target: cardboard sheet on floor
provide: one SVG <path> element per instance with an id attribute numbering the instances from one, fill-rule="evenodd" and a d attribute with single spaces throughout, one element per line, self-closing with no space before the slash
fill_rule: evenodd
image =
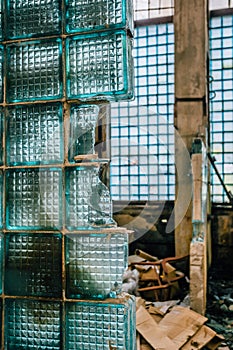
<path id="1" fill-rule="evenodd" d="M 203 325 L 185 345 L 181 347 L 181 350 L 189 350 L 193 348 L 191 347 L 195 347 L 195 350 L 199 350 L 203 348 L 205 346 L 216 336 L 216 332 L 208 327 L 204 325 Z"/>
<path id="2" fill-rule="evenodd" d="M 161 349 L 177 350 L 179 349 L 177 345 L 170 339 L 169 338 L 166 333 L 161 330 L 159 326 L 154 320 L 152 317 L 143 306 L 140 306 L 136 314 L 136 326 L 137 330 L 149 344 L 154 350 L 163 350 Z"/>
<path id="3" fill-rule="evenodd" d="M 160 322 L 159 325 L 160 330 L 164 332 L 172 341 L 176 345 L 179 350 L 201 327 L 207 320 L 207 318 L 187 308 L 179 306 L 174 306 L 169 313 L 168 312 Z"/>

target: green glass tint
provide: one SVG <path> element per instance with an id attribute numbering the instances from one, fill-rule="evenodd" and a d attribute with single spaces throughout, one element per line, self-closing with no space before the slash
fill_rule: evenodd
<path id="1" fill-rule="evenodd" d="M 3 265 L 4 249 L 4 237 L 2 232 L 0 232 L 0 294 L 2 294 L 2 288 L 3 286 L 2 287 L 3 279 Z"/>
<path id="2" fill-rule="evenodd" d="M 53 34 L 57 34 L 61 32 L 61 27 L 60 23 L 61 11 L 60 9 L 61 5 L 61 1 L 57 0 L 7 0 L 7 34 L 8 38 L 23 38 L 35 36 Z"/>
<path id="3" fill-rule="evenodd" d="M 28 169 L 8 170 L 6 174 L 7 200 L 7 206 L 6 225 L 8 229 L 49 229 L 58 230 L 62 225 L 62 205 L 61 201 L 62 191 L 62 175 L 60 169 L 41 169 Z"/>
<path id="4" fill-rule="evenodd" d="M 20 43 L 7 46 L 7 101 L 12 102 L 36 100 L 49 100 L 59 98 L 62 96 L 61 49 L 61 39 L 55 39 L 57 40 L 43 41 L 45 40 Z"/>
<path id="5" fill-rule="evenodd" d="M 2 102 L 3 98 L 3 64 L 4 54 L 4 50 L 3 46 L 0 45 L 0 102 Z"/>
<path id="6" fill-rule="evenodd" d="M 1 169 L 0 171 L 0 194 L 1 192 L 0 201 L 0 228 L 4 227 L 3 226 L 3 220 L 2 222 L 3 218 L 3 174 Z"/>
<path id="7" fill-rule="evenodd" d="M 3 117 L 2 108 L 0 108 L 0 165 L 4 164 L 3 163 Z"/>
<path id="8" fill-rule="evenodd" d="M 67 32 L 81 32 L 93 30 L 97 31 L 98 30 L 117 28 L 129 28 L 132 32 L 133 28 L 133 5 L 132 0 L 114 0 L 110 1 L 102 0 L 98 1 L 86 0 L 87 1 L 79 0 L 66 0 L 67 7 L 66 20 L 66 28 Z"/>
<path id="9" fill-rule="evenodd" d="M 99 170 L 99 166 L 89 166 L 66 169 L 66 215 L 67 213 L 66 221 L 67 227 L 72 230 L 95 228 L 101 228 L 104 226 L 111 226 L 115 224 L 112 218 L 112 204 L 108 188 L 100 181 L 98 176 Z"/>
<path id="10" fill-rule="evenodd" d="M 43 301 L 15 299 L 6 299 L 5 304 L 5 325 L 4 329 L 5 335 L 5 345 L 7 350 L 36 350 L 40 349 L 53 350 L 61 350 L 61 308 L 60 303 L 51 301 L 49 302 Z"/>
<path id="11" fill-rule="evenodd" d="M 67 284 L 67 298 L 76 298 L 103 299 L 109 297 L 109 296 L 114 297 L 120 290 L 122 282 L 122 275 L 127 267 L 128 257 L 128 234 L 125 232 L 105 233 L 102 232 L 98 233 L 71 234 L 66 236 L 66 262 Z"/>
<path id="12" fill-rule="evenodd" d="M 37 296 L 52 297 L 61 297 L 62 290 L 61 273 L 62 268 L 61 263 L 62 256 L 61 243 L 61 235 L 43 234 L 24 234 L 16 233 L 6 235 L 5 288 L 5 293 L 9 295 Z"/>
<path id="13" fill-rule="evenodd" d="M 112 100 L 125 99 L 133 98 L 133 84 L 132 73 L 133 62 L 131 54 L 132 44 L 131 40 L 124 30 L 120 31 L 103 32 L 78 36 L 68 39 L 66 51 L 67 57 L 67 93 L 69 98 L 90 99 L 108 99 Z"/>
<path id="14" fill-rule="evenodd" d="M 69 161 L 74 162 L 74 157 L 80 155 L 94 154 L 95 134 L 95 128 L 97 121 L 100 108 L 98 105 L 91 105 L 75 106 L 71 106 L 70 125 L 70 132 L 69 155 Z"/>
<path id="15" fill-rule="evenodd" d="M 8 107 L 7 117 L 8 122 L 7 133 L 7 163 L 10 165 L 33 165 L 40 164 L 63 163 L 63 151 L 64 147 L 63 142 L 63 131 L 62 108 L 61 104 L 43 104 L 45 105 Z"/>

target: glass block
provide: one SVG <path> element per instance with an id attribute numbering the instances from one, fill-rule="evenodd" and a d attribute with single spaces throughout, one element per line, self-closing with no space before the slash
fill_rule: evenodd
<path id="1" fill-rule="evenodd" d="M 7 115 L 8 115 L 7 140 L 7 163 L 10 165 L 31 165 L 42 164 L 63 163 L 63 151 L 64 147 L 63 142 L 63 133 L 62 106 L 59 104 L 46 104 L 41 105 L 35 105 L 25 106 L 9 107 Z"/>
<path id="2" fill-rule="evenodd" d="M 2 40 L 3 36 L 3 30 L 2 32 L 3 24 L 3 8 L 2 1 L 0 1 L 0 40 Z"/>
<path id="3" fill-rule="evenodd" d="M 12 295 L 56 297 L 61 297 L 62 289 L 62 268 L 61 261 L 62 257 L 61 242 L 61 235 L 57 234 L 35 234 L 18 233 L 14 234 L 6 234 L 6 241 L 5 276 L 5 294 Z"/>
<path id="4" fill-rule="evenodd" d="M 0 46 L 0 102 L 4 101 L 3 100 L 3 64 L 4 54 L 4 50 L 2 46 Z"/>
<path id="5" fill-rule="evenodd" d="M 39 300 L 6 299 L 5 312 L 5 349 L 10 350 L 36 350 L 40 349 L 53 350 L 61 350 L 61 308 L 60 303 L 56 302 L 39 301 Z"/>
<path id="6" fill-rule="evenodd" d="M 123 274 L 128 264 L 128 236 L 127 232 L 103 233 L 103 229 L 101 233 L 96 233 L 70 234 L 66 236 L 66 269 L 67 277 L 66 281 L 67 285 L 67 298 L 78 298 L 101 299 L 109 297 L 115 297 L 121 288 Z"/>
<path id="7" fill-rule="evenodd" d="M 91 30 L 99 30 L 115 28 L 127 28 L 133 31 L 133 4 L 132 0 L 114 0 L 110 1 L 106 0 L 95 1 L 89 0 L 84 1 L 82 0 L 66 0 L 67 7 L 66 22 L 66 28 L 67 32 L 81 32 Z"/>
<path id="8" fill-rule="evenodd" d="M 61 32 L 60 18 L 61 16 L 60 7 L 61 1 L 57 0 L 7 0 L 7 34 L 8 38 L 23 38 L 35 36 L 53 34 L 57 34 Z"/>
<path id="9" fill-rule="evenodd" d="M 135 302 L 133 297 L 126 296 L 119 299 L 109 299 L 102 303 L 90 301 L 88 302 L 79 301 L 66 304 L 66 350 L 107 350 L 111 349 L 124 350 L 135 350 L 135 341 L 136 337 L 135 326 L 135 317 L 132 317 L 133 313 L 135 315 Z"/>
<path id="10" fill-rule="evenodd" d="M 116 225 L 112 217 L 112 205 L 109 190 L 100 180 L 98 176 L 99 170 L 99 166 L 88 165 L 86 166 L 82 166 L 75 168 L 66 169 L 66 223 L 68 228 L 72 230 L 91 228 Z"/>
<path id="11" fill-rule="evenodd" d="M 97 105 L 85 105 L 81 106 L 73 105 L 70 111 L 70 131 L 69 154 L 69 161 L 72 162 L 74 161 L 74 157 L 80 155 L 94 154 L 95 134 L 95 128 L 98 117 L 100 107 Z"/>
<path id="12" fill-rule="evenodd" d="M 4 227 L 3 226 L 3 220 L 2 222 L 3 218 L 3 174 L 1 170 L 0 171 L 0 194 L 1 192 L 0 201 L 0 228 Z"/>
<path id="13" fill-rule="evenodd" d="M 51 168 L 50 169 L 42 168 L 38 169 L 24 169 L 8 170 L 6 173 L 6 186 L 7 190 L 6 211 L 6 228 L 11 229 L 60 229 L 62 225 L 62 173 L 61 169 Z"/>
<path id="14" fill-rule="evenodd" d="M 3 273 L 3 264 L 4 248 L 4 237 L 1 231 L 0 233 L 0 294 L 2 294 L 2 289 Z"/>
<path id="15" fill-rule="evenodd" d="M 99 100 L 103 99 L 112 100 L 129 99 L 133 97 L 133 68 L 132 51 L 132 41 L 123 30 L 119 30 L 112 32 L 103 32 L 77 36 L 67 39 L 67 92 L 69 98 L 78 98 L 82 100 L 96 99 Z"/>
<path id="16" fill-rule="evenodd" d="M 0 165 L 4 164 L 3 163 L 3 117 L 2 108 L 0 108 Z"/>
<path id="17" fill-rule="evenodd" d="M 48 100 L 60 98 L 62 94 L 62 78 L 61 61 L 62 45 L 60 39 L 47 41 L 43 40 L 8 45 L 7 50 L 7 98 L 8 102 L 30 101 L 39 100 Z"/>

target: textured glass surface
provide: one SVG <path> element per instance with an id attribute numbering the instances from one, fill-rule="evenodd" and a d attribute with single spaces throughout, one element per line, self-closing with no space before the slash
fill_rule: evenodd
<path id="1" fill-rule="evenodd" d="M 110 28 L 129 27 L 132 31 L 133 25 L 133 5 L 131 0 L 114 0 L 110 1 L 106 0 L 101 0 L 97 1 L 89 0 L 84 1 L 82 0 L 66 0 L 67 6 L 67 23 L 66 28 L 68 32 L 74 32 L 92 30 L 98 30 Z"/>
<path id="2" fill-rule="evenodd" d="M 103 99 L 103 98 L 112 100 L 132 98 L 133 94 L 132 87 L 132 72 L 133 62 L 131 54 L 132 44 L 131 40 L 124 31 L 119 30 L 114 32 L 102 32 L 97 34 L 81 35 L 67 40 L 67 64 L 68 62 L 67 73 L 68 97 L 73 98 L 88 99 L 92 98 Z"/>
<path id="3" fill-rule="evenodd" d="M 2 294 L 2 289 L 3 273 L 3 264 L 4 248 L 4 237 L 1 231 L 0 233 L 0 294 Z"/>
<path id="4" fill-rule="evenodd" d="M 9 45 L 7 48 L 7 98 L 8 102 L 26 101 L 42 99 L 48 100 L 61 97 L 62 90 L 61 67 L 61 42 L 60 38 L 55 40 L 45 41 L 43 40 Z"/>
<path id="5" fill-rule="evenodd" d="M 2 219 L 3 221 L 3 174 L 1 170 L 0 171 L 0 195 L 1 193 L 0 198 L 0 228 L 2 228 L 3 223 Z"/>
<path id="6" fill-rule="evenodd" d="M 60 0 L 7 0 L 7 33 L 9 38 L 31 37 L 31 36 L 35 35 L 56 34 L 60 32 Z"/>
<path id="7" fill-rule="evenodd" d="M 0 46 L 0 102 L 2 102 L 3 98 L 3 54 L 4 56 L 3 48 L 4 47 Z"/>
<path id="8" fill-rule="evenodd" d="M 114 297 L 121 287 L 122 281 L 122 276 L 124 271 L 127 267 L 128 245 L 128 233 L 110 233 L 106 234 L 102 233 L 85 234 L 73 234 L 66 236 L 66 261 L 67 283 L 67 297 L 82 298 L 98 298 L 103 299 L 110 296 Z"/>
<path id="9" fill-rule="evenodd" d="M 61 274 L 61 261 L 62 257 L 61 244 L 61 235 L 43 234 L 18 234 L 7 234 L 6 239 L 5 283 L 5 294 L 12 295 L 60 297 L 62 289 Z"/>
<path id="10" fill-rule="evenodd" d="M 3 163 L 3 117 L 2 108 L 0 108 L 0 165 L 4 164 Z"/>
<path id="11" fill-rule="evenodd" d="M 116 304 L 109 300 L 105 303 L 83 302 L 67 303 L 67 322 L 66 331 L 67 343 L 66 350 L 107 350 L 111 349 L 124 350 L 135 350 L 135 343 L 136 335 L 134 323 L 136 318 L 131 316 L 135 314 L 134 303 L 131 299 L 129 302 L 127 297 L 116 300 Z"/>
<path id="12" fill-rule="evenodd" d="M 7 205 L 6 226 L 10 229 L 57 229 L 62 226 L 61 203 L 61 197 L 62 178 L 60 169 L 46 169 L 41 168 L 32 170 L 28 169 L 8 170 L 6 174 L 7 200 Z"/>
<path id="13" fill-rule="evenodd" d="M 36 300 L 6 299 L 5 314 L 5 341 L 6 345 L 5 349 L 10 350 L 37 350 L 41 349 L 52 350 L 61 350 L 61 315 L 60 304 L 57 302 L 48 302 Z"/>
<path id="14" fill-rule="evenodd" d="M 110 225 L 114 224 L 112 217 L 112 204 L 108 188 L 100 181 L 98 175 L 99 167 L 95 166 L 83 166 L 81 167 L 66 169 L 66 223 L 68 228 L 73 229 L 93 228 L 105 225 Z"/>
<path id="15" fill-rule="evenodd" d="M 1 0 L 0 3 L 0 40 L 2 40 L 3 34 L 2 27 L 3 29 L 3 14 L 2 7 L 3 9 L 2 2 Z"/>
<path id="16" fill-rule="evenodd" d="M 7 145 L 7 163 L 11 165 L 27 165 L 57 163 L 63 163 L 63 135 L 62 112 L 62 106 L 58 104 L 48 104 L 46 105 L 40 105 L 9 107 L 8 112 Z"/>
<path id="17" fill-rule="evenodd" d="M 79 155 L 94 154 L 95 132 L 95 128 L 98 117 L 99 109 L 99 105 L 88 105 L 84 106 L 71 106 L 70 123 L 70 134 L 69 155 L 69 159 L 71 162 L 74 161 L 74 156 Z"/>

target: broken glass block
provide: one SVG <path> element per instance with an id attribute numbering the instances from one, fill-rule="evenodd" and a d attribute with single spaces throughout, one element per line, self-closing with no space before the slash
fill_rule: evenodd
<path id="1" fill-rule="evenodd" d="M 8 108 L 7 119 L 7 164 L 12 165 L 33 165 L 40 164 L 63 163 L 63 129 L 62 108 L 61 104 L 44 104 L 42 105 L 34 105 L 10 107 Z"/>
<path id="2" fill-rule="evenodd" d="M 115 222 L 112 218 L 112 202 L 110 196 L 109 189 L 100 180 L 98 175 L 99 173 L 99 165 L 88 165 L 86 166 L 82 166 L 66 169 L 66 224 L 69 229 L 74 230 L 107 226 L 115 226 Z"/>
<path id="3" fill-rule="evenodd" d="M 101 302 L 88 301 L 66 302 L 66 350 L 76 349 L 81 350 L 87 349 L 106 350 L 112 349 L 123 350 L 136 350 L 135 344 L 136 334 L 134 323 L 136 318 L 131 316 L 136 314 L 134 297 L 126 295 L 126 296 L 119 299 L 113 299 L 100 303 Z"/>
<path id="4" fill-rule="evenodd" d="M 132 69 L 133 65 L 132 54 L 132 41 L 123 29 L 118 31 L 104 32 L 77 36 L 67 39 L 67 93 L 69 98 L 78 98 L 82 100 L 96 99 L 99 100 L 103 99 L 112 100 L 129 99 L 133 97 L 133 78 Z"/>
<path id="5" fill-rule="evenodd" d="M 110 232 L 104 233 L 104 231 L 92 233 L 85 232 L 85 233 L 70 234 L 65 237 L 66 247 L 66 272 L 67 294 L 67 298 L 103 299 L 109 297 L 115 297 L 120 290 L 122 283 L 122 278 L 124 271 L 127 267 L 128 259 L 128 235 L 126 230 L 115 229 L 115 232 Z"/>
<path id="6" fill-rule="evenodd" d="M 72 105 L 70 115 L 70 132 L 69 155 L 69 161 L 74 161 L 74 156 L 87 155 L 94 154 L 95 134 L 95 128 L 98 117 L 100 107 L 97 105 L 84 105 L 82 106 Z"/>
<path id="7" fill-rule="evenodd" d="M 7 38 L 23 38 L 42 35 L 55 34 L 59 34 L 61 31 L 60 18 L 61 20 L 61 1 L 57 0 L 7 0 L 7 7 L 6 11 L 7 15 Z"/>
<path id="8" fill-rule="evenodd" d="M 6 175 L 6 186 L 7 190 L 6 207 L 6 225 L 8 229 L 48 229 L 57 230 L 61 228 L 62 224 L 62 205 L 61 201 L 62 195 L 62 173 L 61 169 L 51 168 L 41 168 L 39 169 L 25 169 L 7 170 Z"/>
<path id="9" fill-rule="evenodd" d="M 62 293 L 62 267 L 61 262 L 62 258 L 61 241 L 61 235 L 57 234 L 41 234 L 13 233 L 6 235 L 5 272 L 5 293 L 9 295 L 35 296 L 54 297 L 61 297 Z"/>
<path id="10" fill-rule="evenodd" d="M 11 350 L 22 349 L 26 350 L 33 349 L 59 350 L 62 348 L 61 323 L 61 306 L 59 302 L 24 299 L 11 299 L 7 298 L 5 301 L 5 325 L 4 329 L 5 337 L 5 345 L 7 350 Z"/>
<path id="11" fill-rule="evenodd" d="M 66 0 L 67 11 L 66 16 L 66 28 L 67 32 L 81 32 L 91 30 L 99 30 L 117 28 L 125 28 L 129 29 L 133 32 L 133 4 L 132 0 L 114 0 L 110 1 L 106 0 L 101 0 L 97 1 L 89 0 L 84 1 L 82 0 Z"/>
<path id="12" fill-rule="evenodd" d="M 62 78 L 61 61 L 62 45 L 60 39 L 47 41 L 43 40 L 7 45 L 7 101 L 10 102 L 28 101 L 41 100 L 49 100 L 59 98 L 62 96 Z"/>

